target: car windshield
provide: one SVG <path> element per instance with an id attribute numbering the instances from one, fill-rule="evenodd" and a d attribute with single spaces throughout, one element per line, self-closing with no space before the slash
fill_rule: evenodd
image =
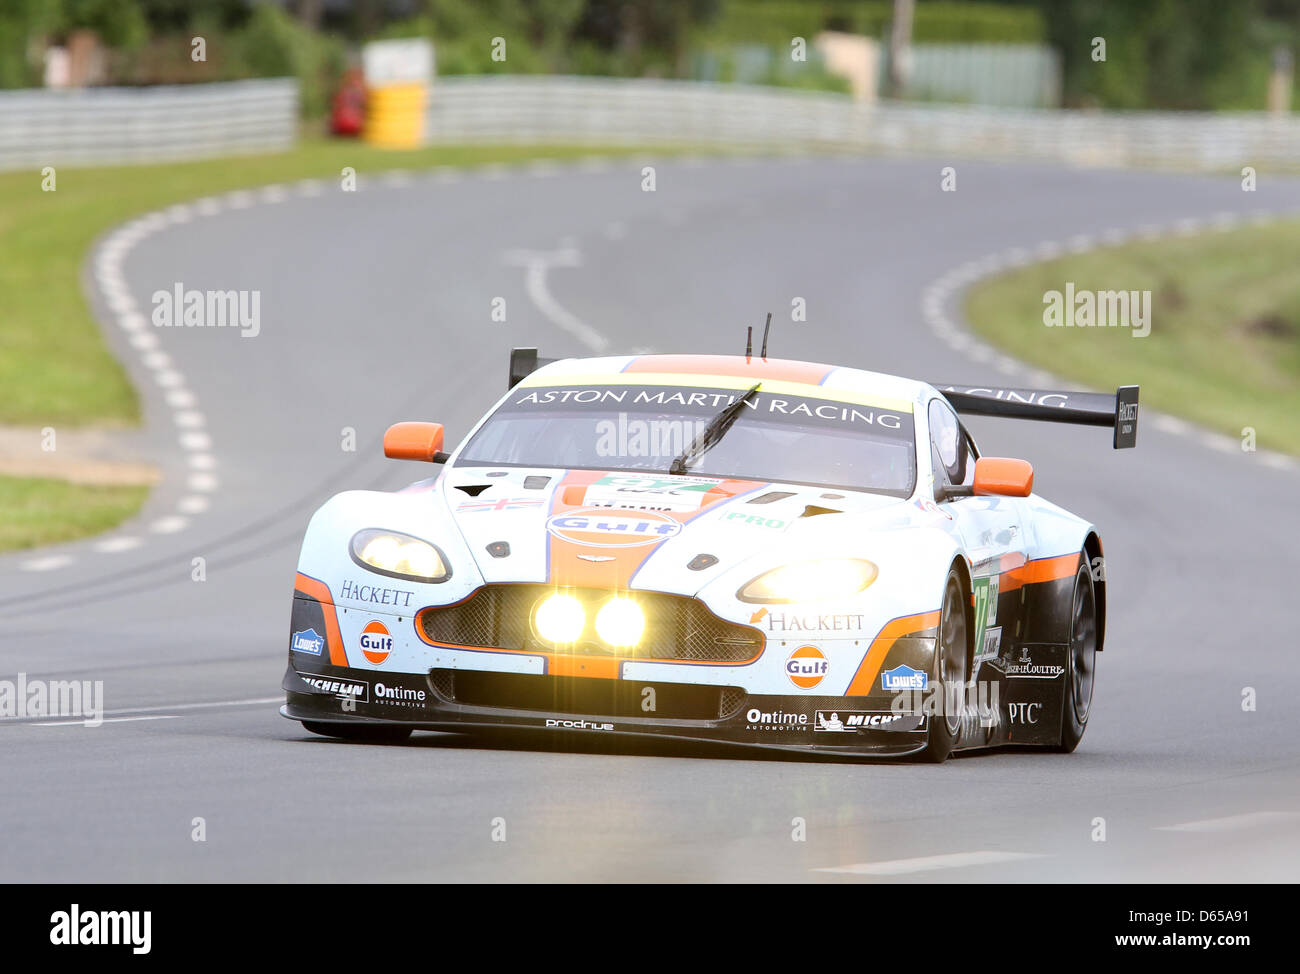
<path id="1" fill-rule="evenodd" d="M 712 419 L 745 394 L 749 389 L 615 384 L 604 385 L 517 387 L 468 442 L 456 461 L 458 465 L 519 466 L 663 473 L 693 444 Z M 693 475 L 804 484 L 909 496 L 915 484 L 914 424 L 911 412 L 863 401 L 766 391 L 761 388 L 745 402 L 734 424 L 710 448 L 692 458 L 684 472 Z"/>

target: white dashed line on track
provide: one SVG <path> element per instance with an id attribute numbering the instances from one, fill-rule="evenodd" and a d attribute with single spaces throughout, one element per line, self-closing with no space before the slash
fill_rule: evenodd
<path id="1" fill-rule="evenodd" d="M 215 491 L 218 485 L 217 479 L 210 474 L 204 473 L 196 473 L 190 475 L 187 480 L 187 484 L 190 490 L 204 492 L 208 492 Z"/>
<path id="2" fill-rule="evenodd" d="M 105 711 L 102 716 L 103 722 L 163 717 L 174 718 L 179 716 L 178 711 L 183 712 L 276 704 L 282 704 L 285 698 L 280 696 L 217 701 L 192 702 L 176 704 L 121 708 Z M 0 724 L 37 723 L 28 717 L 0 717 Z M 75 724 L 84 725 L 84 718 L 69 721 L 41 722 L 42 726 Z"/>
<path id="3" fill-rule="evenodd" d="M 171 534 L 182 530 L 188 525 L 188 519 L 178 515 L 174 515 L 162 518 L 153 522 L 150 526 L 150 530 L 155 533 L 164 534 Z"/>
<path id="4" fill-rule="evenodd" d="M 124 717 L 104 717 L 98 722 L 102 724 L 147 721 L 157 720 L 178 719 L 179 715 L 166 714 L 146 715 Z M 33 726 L 50 727 L 81 726 L 93 727 L 98 725 L 90 724 L 84 719 L 46 722 L 35 722 Z"/>
<path id="5" fill-rule="evenodd" d="M 19 568 L 25 571 L 36 572 L 53 571 L 73 563 L 75 559 L 70 555 L 52 555 L 28 560 L 20 563 Z"/>
<path id="6" fill-rule="evenodd" d="M 525 267 L 525 290 L 533 304 L 546 319 L 598 354 L 608 347 L 608 339 L 559 304 L 549 290 L 547 275 L 551 267 L 576 267 L 581 265 L 581 256 L 575 248 L 564 241 L 558 251 L 536 251 L 518 250 L 508 251 L 503 257 L 506 264 Z"/>
<path id="7" fill-rule="evenodd" d="M 1300 813 L 1265 811 L 1218 818 L 1192 821 L 1156 827 L 1155 831 L 1164 831 L 1202 833 L 1215 833 L 1244 830 L 1259 827 L 1293 822 L 1300 819 Z"/>
<path id="8" fill-rule="evenodd" d="M 930 871 L 988 865 L 1043 858 L 1038 854 L 981 850 L 972 852 L 957 853 L 865 863 L 815 869 L 814 872 L 840 874 L 886 876 L 903 875 Z"/>
<path id="9" fill-rule="evenodd" d="M 109 538 L 96 542 L 91 546 L 97 551 L 107 553 L 114 553 L 134 549 L 142 543 L 138 537 L 123 535 Z"/>

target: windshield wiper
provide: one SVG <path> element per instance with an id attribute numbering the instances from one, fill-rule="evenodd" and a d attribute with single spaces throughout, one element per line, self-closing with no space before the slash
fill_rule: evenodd
<path id="1" fill-rule="evenodd" d="M 690 461 L 697 459 L 715 445 L 726 433 L 738 418 L 747 401 L 759 391 L 761 383 L 757 383 L 714 417 L 686 449 L 671 462 L 668 473 L 676 475 L 684 474 Z"/>

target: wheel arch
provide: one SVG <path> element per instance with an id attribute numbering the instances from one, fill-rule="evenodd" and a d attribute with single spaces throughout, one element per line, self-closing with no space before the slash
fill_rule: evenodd
<path id="1" fill-rule="evenodd" d="M 1104 555 L 1099 536 L 1095 531 L 1090 531 L 1084 541 L 1083 549 L 1093 578 L 1097 623 L 1097 651 L 1100 652 L 1104 647 L 1104 641 L 1106 614 L 1106 576 Z"/>
<path id="2" fill-rule="evenodd" d="M 960 555 L 955 555 L 950 564 L 949 571 L 956 570 L 963 586 L 963 597 L 962 601 L 965 618 L 966 642 L 966 672 L 969 679 L 974 679 L 974 642 L 975 636 L 974 627 L 973 584 L 970 566 L 966 558 Z"/>

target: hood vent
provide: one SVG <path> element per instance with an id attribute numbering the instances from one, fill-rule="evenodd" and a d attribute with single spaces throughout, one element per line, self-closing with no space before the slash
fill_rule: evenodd
<path id="1" fill-rule="evenodd" d="M 818 515 L 844 513 L 839 510 L 811 505 L 807 505 L 800 517 L 804 518 L 813 517 Z"/>
<path id="2" fill-rule="evenodd" d="M 456 488 L 472 497 L 476 497 L 481 493 L 494 485 L 488 484 L 470 484 L 468 485 L 455 485 Z"/>
<path id="3" fill-rule="evenodd" d="M 524 478 L 523 485 L 525 489 L 533 490 L 545 488 L 551 478 L 544 475 L 529 475 Z"/>
<path id="4" fill-rule="evenodd" d="M 751 505 L 768 504 L 783 500 L 790 497 L 795 496 L 793 492 L 777 491 L 770 491 L 748 501 L 746 503 Z"/>

